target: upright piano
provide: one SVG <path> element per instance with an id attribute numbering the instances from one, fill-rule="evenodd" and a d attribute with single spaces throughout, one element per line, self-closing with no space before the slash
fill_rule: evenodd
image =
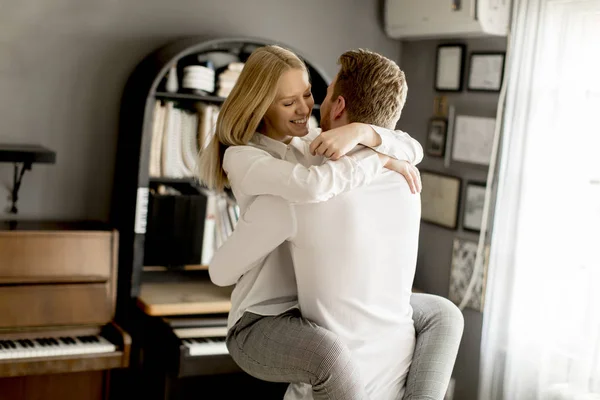
<path id="1" fill-rule="evenodd" d="M 5 221 L 0 224 L 0 396 L 1 400 L 54 399 L 107 399 L 109 394 L 110 370 L 128 367 L 131 341 L 130 336 L 114 322 L 117 276 L 118 232 L 96 222 L 49 222 Z"/>

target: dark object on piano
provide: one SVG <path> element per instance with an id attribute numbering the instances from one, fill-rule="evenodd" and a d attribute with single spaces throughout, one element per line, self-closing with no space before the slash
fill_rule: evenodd
<path id="1" fill-rule="evenodd" d="M 113 321 L 115 309 L 118 233 L 103 224 L 86 222 L 78 223 L 51 223 L 13 222 L 7 231 L 5 222 L 0 227 L 0 254 L 0 390 L 3 399 L 19 399 L 40 398 L 40 392 L 47 398 L 63 398 L 102 399 L 108 389 L 108 370 L 128 367 L 131 338 Z"/>
<path id="2" fill-rule="evenodd" d="M 17 214 L 18 210 L 16 205 L 18 200 L 18 194 L 24 173 L 32 168 L 32 163 L 46 163 L 55 164 L 56 154 L 52 151 L 40 146 L 34 145 L 16 145 L 4 144 L 0 146 L 0 162 L 9 162 L 14 163 L 13 186 L 11 192 L 11 198 L 12 204 L 10 209 L 10 213 Z M 19 172 L 19 163 L 23 163 Z"/>

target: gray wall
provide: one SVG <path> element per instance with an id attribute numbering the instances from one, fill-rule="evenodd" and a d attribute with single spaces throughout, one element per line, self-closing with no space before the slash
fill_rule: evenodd
<path id="1" fill-rule="evenodd" d="M 19 201 L 20 218 L 108 219 L 116 148 L 119 101 L 126 79 L 136 64 L 149 52 L 175 38 L 192 35 L 251 36 L 273 40 L 296 48 L 333 78 L 337 70 L 335 58 L 345 50 L 364 46 L 396 60 L 400 55 L 400 42 L 386 38 L 380 24 L 380 2 L 359 0 L 306 0 L 302 1 L 260 0 L 131 0 L 109 1 L 51 0 L 0 1 L 0 143 L 20 143 L 41 144 L 57 152 L 57 162 L 54 166 L 36 165 L 24 178 Z M 12 165 L 0 163 L 0 219 L 12 217 L 4 212 L 12 179 Z"/>
<path id="2" fill-rule="evenodd" d="M 444 43 L 465 43 L 467 48 L 466 65 L 471 51 L 506 51 L 506 40 L 502 38 L 482 38 L 464 40 L 432 40 L 403 42 L 400 64 L 406 75 L 409 89 L 407 102 L 398 125 L 425 145 L 428 122 L 433 115 L 434 96 L 441 94 L 434 91 L 436 45 Z M 427 292 L 448 297 L 453 240 L 456 237 L 477 240 L 479 235 L 461 230 L 459 221 L 459 229 L 454 231 L 425 223 L 421 224 L 419 257 L 415 281 L 415 286 Z M 465 322 L 465 330 L 454 372 L 456 383 L 454 400 L 473 400 L 477 398 L 479 360 L 482 320 L 482 314 L 469 308 L 464 310 Z M 472 92 L 466 91 L 466 83 L 463 91 L 455 94 L 445 93 L 449 103 L 455 105 L 458 114 L 494 117 L 497 111 L 498 94 Z M 469 164 L 451 162 L 449 168 L 445 168 L 442 159 L 426 155 L 419 169 L 441 172 L 463 178 L 463 199 L 466 180 L 486 181 L 487 168 Z M 463 207 L 461 206 L 458 221 L 462 220 Z M 469 69 L 465 66 L 465 82 Z"/>

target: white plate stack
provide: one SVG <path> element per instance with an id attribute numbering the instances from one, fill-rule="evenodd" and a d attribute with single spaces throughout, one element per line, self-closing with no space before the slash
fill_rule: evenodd
<path id="1" fill-rule="evenodd" d="M 184 74 L 182 84 L 183 88 L 190 89 L 198 93 L 213 93 L 215 90 L 215 73 L 213 69 L 203 66 L 194 65 L 190 66 L 184 67 Z"/>
<path id="2" fill-rule="evenodd" d="M 228 97 L 236 82 L 239 77 L 244 66 L 244 63 L 238 62 L 233 62 L 228 65 L 228 68 L 219 74 L 218 79 L 218 90 L 217 95 L 221 97 Z"/>

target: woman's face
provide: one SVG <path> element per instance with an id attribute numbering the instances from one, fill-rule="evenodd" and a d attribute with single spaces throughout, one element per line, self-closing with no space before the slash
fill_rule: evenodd
<path id="1" fill-rule="evenodd" d="M 305 136 L 308 132 L 308 120 L 311 114 L 314 103 L 307 72 L 300 69 L 291 69 L 283 74 L 280 78 L 278 84 L 278 89 L 276 97 L 264 116 L 263 121 L 262 133 L 269 137 L 279 141 L 288 142 L 293 137 L 300 137 Z"/>

